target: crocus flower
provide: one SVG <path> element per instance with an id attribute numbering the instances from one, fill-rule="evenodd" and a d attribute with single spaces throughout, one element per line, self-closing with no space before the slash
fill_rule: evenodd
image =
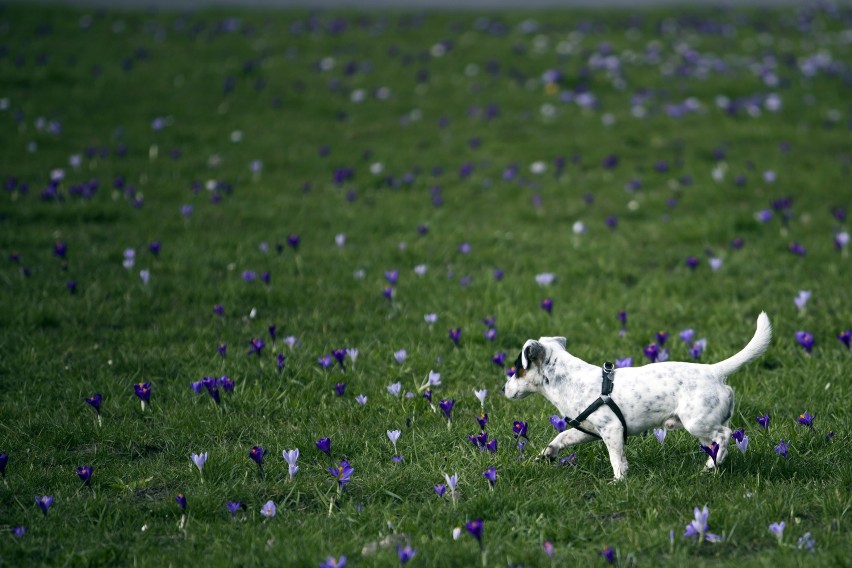
<path id="1" fill-rule="evenodd" d="M 476 397 L 480 402 L 482 408 L 484 408 L 484 403 L 488 392 L 487 389 L 483 389 L 479 390 L 475 390 L 474 393 Z"/>
<path id="2" fill-rule="evenodd" d="M 461 333 L 462 331 L 460 327 L 457 327 L 449 330 L 449 336 L 456 346 L 458 346 L 460 341 Z"/>
<path id="3" fill-rule="evenodd" d="M 455 399 L 451 399 L 447 400 L 443 400 L 439 401 L 439 406 L 446 416 L 449 422 L 451 419 L 451 414 L 455 403 Z"/>
<path id="4" fill-rule="evenodd" d="M 216 315 L 223 316 L 224 314 L 224 308 L 221 304 L 217 304 L 213 306 L 212 310 Z"/>
<path id="5" fill-rule="evenodd" d="M 257 463 L 261 477 L 264 475 L 263 470 L 263 459 L 267 452 L 268 451 L 259 446 L 254 446 L 250 449 L 249 456 L 250 458 Z"/>
<path id="6" fill-rule="evenodd" d="M 13 528 L 12 527 L 12 532 L 15 536 L 16 538 L 20 539 L 25 535 L 27 531 L 25 527 L 21 526 L 17 526 Z"/>
<path id="7" fill-rule="evenodd" d="M 770 422 L 770 416 L 767 412 L 767 414 L 760 416 L 756 418 L 758 425 L 764 428 L 764 429 L 768 429 Z"/>
<path id="8" fill-rule="evenodd" d="M 693 343 L 689 350 L 690 355 L 695 359 L 699 359 L 701 355 L 706 348 L 706 344 L 707 342 L 705 338 L 702 338 Z"/>
<path id="9" fill-rule="evenodd" d="M 359 395 L 355 397 L 356 402 L 361 405 L 365 405 L 368 401 L 368 397 L 363 394 L 359 394 Z"/>
<path id="10" fill-rule="evenodd" d="M 694 509 L 694 520 L 687 525 L 683 536 L 686 538 L 696 539 L 700 541 L 705 539 L 709 542 L 721 542 L 721 537 L 715 534 L 709 532 L 708 518 L 709 514 L 709 508 L 705 505 L 700 511 L 696 506 Z"/>
<path id="11" fill-rule="evenodd" d="M 321 451 L 325 453 L 330 457 L 330 452 L 331 442 L 330 438 L 324 437 L 326 438 L 322 438 L 316 442 L 316 447 Z"/>
<path id="12" fill-rule="evenodd" d="M 238 511 L 241 506 L 241 502 L 227 502 L 226 507 L 231 514 L 233 516 L 231 517 L 236 516 L 236 512 Z"/>
<path id="13" fill-rule="evenodd" d="M 797 342 L 805 349 L 807 353 L 811 353 L 814 343 L 814 338 L 812 334 L 808 332 L 803 331 L 799 331 L 794 334 Z"/>
<path id="14" fill-rule="evenodd" d="M 432 387 L 441 385 L 441 374 L 432 370 L 430 370 L 427 380 L 426 387 Z"/>
<path id="15" fill-rule="evenodd" d="M 409 561 L 416 555 L 417 551 L 416 549 L 413 549 L 409 546 L 402 547 L 398 545 L 397 549 L 400 565 L 404 565 Z"/>
<path id="16" fill-rule="evenodd" d="M 599 552 L 600 556 L 604 558 L 609 564 L 613 565 L 615 562 L 615 550 L 608 546 Z"/>
<path id="17" fill-rule="evenodd" d="M 553 543 L 550 541 L 544 541 L 543 545 L 543 549 L 548 556 L 552 559 L 554 557 L 555 551 Z"/>
<path id="18" fill-rule="evenodd" d="M 345 568 L 347 561 L 346 556 L 340 556 L 338 560 L 330 556 L 325 559 L 325 561 L 320 563 L 320 568 Z"/>
<path id="19" fill-rule="evenodd" d="M 217 346 L 217 351 L 222 358 L 223 356 L 223 358 L 227 356 L 227 345 L 224 343 L 222 343 Z"/>
<path id="20" fill-rule="evenodd" d="M 336 383 L 334 389 L 335 387 L 335 392 L 337 396 L 342 396 L 345 394 L 346 384 L 344 383 Z"/>
<path id="21" fill-rule="evenodd" d="M 796 547 L 799 549 L 803 549 L 813 551 L 815 545 L 815 541 L 811 537 L 811 532 L 806 532 L 803 536 L 798 539 Z"/>
<path id="22" fill-rule="evenodd" d="M 5 481 L 5 472 L 8 461 L 8 454 L 4 453 L 0 453 L 0 474 L 4 479 Z"/>
<path id="23" fill-rule="evenodd" d="M 275 503 L 271 500 L 270 500 L 265 503 L 261 509 L 261 513 L 264 517 L 269 518 L 273 518 L 276 514 L 276 507 Z"/>
<path id="24" fill-rule="evenodd" d="M 485 444 L 485 449 L 486 449 L 492 453 L 496 453 L 497 452 L 498 442 L 496 438 L 494 438 Z"/>
<path id="25" fill-rule="evenodd" d="M 735 442 L 737 447 L 741 452 L 745 456 L 747 450 L 749 439 L 747 435 L 744 435 L 742 430 L 737 430 L 740 434 L 739 438 L 735 436 Z M 733 433 L 737 435 L 737 432 Z"/>
<path id="26" fill-rule="evenodd" d="M 550 422 L 557 431 L 561 433 L 567 428 L 567 423 L 564 418 L 557 415 L 550 416 Z"/>
<path id="27" fill-rule="evenodd" d="M 659 346 L 655 343 L 651 343 L 644 348 L 643 352 L 648 359 L 649 359 L 650 363 L 654 363 L 660 361 L 660 351 Z"/>
<path id="28" fill-rule="evenodd" d="M 456 491 L 458 483 L 458 475 L 454 474 L 451 476 L 447 474 L 443 474 L 447 483 L 447 487 L 449 488 L 452 500 L 455 506 L 456 498 Z"/>
<path id="29" fill-rule="evenodd" d="M 568 456 L 564 458 L 560 458 L 560 465 L 567 466 L 572 466 L 576 465 L 577 461 L 577 455 L 575 451 Z"/>
<path id="30" fill-rule="evenodd" d="M 400 382 L 396 382 L 396 383 L 390 385 L 386 387 L 388 393 L 392 394 L 394 396 L 399 396 L 399 395 L 401 391 L 401 386 L 402 386 Z"/>
<path id="31" fill-rule="evenodd" d="M 481 542 L 483 530 L 483 521 L 480 519 L 474 519 L 476 520 L 469 521 L 465 524 L 465 528 L 468 532 L 472 536 L 479 542 L 481 547 Z"/>
<path id="32" fill-rule="evenodd" d="M 345 487 L 345 485 L 351 481 L 351 476 L 354 472 L 354 468 L 350 466 L 349 462 L 345 460 L 342 460 L 337 467 L 332 466 L 327 469 L 336 480 L 338 484 L 338 489 L 341 490 Z"/>
<path id="33" fill-rule="evenodd" d="M 689 256 L 685 261 L 686 266 L 691 270 L 695 270 L 698 266 L 699 262 L 698 258 L 694 256 Z"/>
<path id="34" fill-rule="evenodd" d="M 77 468 L 77 473 L 83 483 L 88 486 L 90 485 L 91 479 L 93 472 L 93 466 L 83 466 Z"/>
<path id="35" fill-rule="evenodd" d="M 793 300 L 795 305 L 800 312 L 804 312 L 807 304 L 812 294 L 811 291 L 804 290 L 800 290 L 797 295 Z"/>
<path id="36" fill-rule="evenodd" d="M 282 452 L 283 458 L 287 461 L 289 468 L 289 473 L 291 482 L 299 469 L 297 462 L 299 456 L 299 452 L 298 448 L 293 450 L 285 451 Z"/>
<path id="37" fill-rule="evenodd" d="M 300 244 L 301 239 L 298 234 L 292 234 L 287 237 L 287 242 L 289 246 L 294 249 L 295 252 L 298 252 L 298 248 Z"/>
<path id="38" fill-rule="evenodd" d="M 330 355 L 326 354 L 317 358 L 319 366 L 323 368 L 323 369 L 327 369 L 331 367 L 332 363 L 332 359 Z"/>
<path id="39" fill-rule="evenodd" d="M 633 366 L 633 361 L 632 357 L 628 357 L 624 358 L 617 358 L 615 361 L 615 368 L 627 368 Z"/>
<path id="40" fill-rule="evenodd" d="M 191 453 L 191 459 L 198 469 L 201 475 L 203 480 L 203 468 L 206 462 L 208 455 L 207 451 L 203 453 L 199 454 Z"/>
<path id="41" fill-rule="evenodd" d="M 434 486 L 434 490 L 439 497 L 443 497 L 443 496 L 446 491 L 447 487 L 444 483 L 440 483 Z"/>
<path id="42" fill-rule="evenodd" d="M 778 444 L 774 448 L 775 453 L 785 458 L 788 458 L 789 443 L 784 441 L 783 439 L 780 439 Z"/>
<path id="43" fill-rule="evenodd" d="M 852 348 L 852 328 L 838 333 L 837 337 L 839 341 L 848 348 Z"/>
<path id="44" fill-rule="evenodd" d="M 346 350 L 346 354 L 352 362 L 354 368 L 354 365 L 357 359 L 359 354 L 359 350 L 356 348 L 349 348 L 347 349 Z"/>
<path id="45" fill-rule="evenodd" d="M 98 416 L 100 415 L 100 411 L 102 400 L 102 395 L 99 393 L 97 393 L 85 399 L 85 401 L 93 408 L 94 408 Z"/>
<path id="46" fill-rule="evenodd" d="M 665 344 L 669 336 L 668 332 L 664 331 L 661 330 L 656 333 L 656 340 L 657 344 L 661 347 Z"/>
<path id="47" fill-rule="evenodd" d="M 401 364 L 404 363 L 407 357 L 407 352 L 404 348 L 394 353 L 394 357 L 397 362 Z"/>
<path id="48" fill-rule="evenodd" d="M 195 394 L 200 394 L 204 388 L 204 384 L 203 381 L 192 381 L 194 382 L 190 382 L 190 385 Z"/>
<path id="49" fill-rule="evenodd" d="M 390 271 L 384 271 L 384 275 L 389 284 L 393 286 L 397 284 L 399 276 L 399 270 L 392 270 Z"/>
<path id="50" fill-rule="evenodd" d="M 344 372 L 345 370 L 345 366 L 344 362 L 346 355 L 346 351 L 343 349 L 336 349 L 332 351 L 332 355 L 339 364 Z"/>
<path id="51" fill-rule="evenodd" d="M 38 505 L 45 516 L 46 516 L 54 500 L 53 496 L 44 496 L 40 497 L 36 496 L 35 499 L 36 504 Z"/>
<path id="52" fill-rule="evenodd" d="M 265 346 L 265 342 L 259 338 L 252 338 L 249 343 L 250 343 L 250 347 L 247 355 L 252 355 L 257 354 L 255 355 L 261 356 L 262 350 Z"/>
<path id="53" fill-rule="evenodd" d="M 178 504 L 182 511 L 186 511 L 187 501 L 186 496 L 182 493 L 178 493 L 175 498 L 176 503 Z"/>
<path id="54" fill-rule="evenodd" d="M 694 329 L 687 328 L 680 332 L 679 336 L 681 340 L 688 345 L 692 343 L 694 335 Z"/>
<path id="55" fill-rule="evenodd" d="M 803 425 L 810 428 L 813 428 L 812 424 L 813 424 L 814 417 L 807 412 L 805 412 L 798 417 L 797 422 L 798 424 Z"/>
<path id="56" fill-rule="evenodd" d="M 227 392 L 233 392 L 235 384 L 232 379 L 225 375 L 218 379 L 218 384 Z"/>
<path id="57" fill-rule="evenodd" d="M 664 428 L 653 428 L 653 433 L 660 444 L 663 445 L 668 431 Z"/>
<path id="58" fill-rule="evenodd" d="M 540 305 L 543 310 L 550 314 L 552 313 L 553 305 L 553 300 L 550 298 L 544 298 L 546 299 L 542 300 Z"/>
<path id="59" fill-rule="evenodd" d="M 712 460 L 715 465 L 716 459 L 718 454 L 719 446 L 714 440 L 709 446 L 707 446 L 700 444 L 700 449 L 706 453 Z"/>
<path id="60" fill-rule="evenodd" d="M 488 480 L 489 484 L 492 489 L 496 481 L 496 469 L 493 465 L 483 472 L 483 476 Z"/>
<path id="61" fill-rule="evenodd" d="M 780 522 L 775 522 L 769 525 L 768 530 L 778 539 L 779 543 L 783 540 L 783 535 L 786 524 L 783 520 Z"/>
<path id="62" fill-rule="evenodd" d="M 513 426 L 513 432 L 515 438 L 527 438 L 528 423 L 521 421 L 514 421 Z"/>
<path id="63" fill-rule="evenodd" d="M 476 418 L 477 421 L 480 426 L 481 430 L 485 428 L 488 420 L 488 414 L 483 412 L 478 416 Z"/>
<path id="64" fill-rule="evenodd" d="M 494 328 L 489 328 L 483 332 L 483 334 L 486 340 L 490 341 L 494 341 L 496 339 L 497 333 L 496 329 Z"/>
<path id="65" fill-rule="evenodd" d="M 136 395 L 140 400 L 141 406 L 143 411 L 145 410 L 146 404 L 150 402 L 151 392 L 151 383 L 138 383 L 134 385 L 134 391 Z"/>
<path id="66" fill-rule="evenodd" d="M 803 245 L 799 243 L 794 241 L 789 244 L 788 249 L 790 252 L 799 256 L 805 256 L 807 251 Z"/>
<path id="67" fill-rule="evenodd" d="M 396 443 L 402 433 L 398 430 L 388 430 L 386 433 L 392 444 L 394 448 L 394 451 L 396 454 L 397 450 Z"/>
<path id="68" fill-rule="evenodd" d="M 427 324 L 431 325 L 435 323 L 437 320 L 437 314 L 433 313 L 428 313 L 424 315 L 424 320 Z"/>
<path id="69" fill-rule="evenodd" d="M 492 362 L 497 365 L 501 367 L 505 367 L 506 352 L 496 352 L 492 357 Z"/>

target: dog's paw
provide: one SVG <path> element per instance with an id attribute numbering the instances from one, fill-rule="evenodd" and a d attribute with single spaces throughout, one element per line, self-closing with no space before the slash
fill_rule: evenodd
<path id="1" fill-rule="evenodd" d="M 553 463 L 557 459 L 555 451 L 551 448 L 547 447 L 544 451 L 535 458 L 535 462 L 540 462 Z"/>

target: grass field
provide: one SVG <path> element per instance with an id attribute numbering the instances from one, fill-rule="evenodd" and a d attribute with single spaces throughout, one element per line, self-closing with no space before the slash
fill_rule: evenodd
<path id="1" fill-rule="evenodd" d="M 0 8 L 0 253 L 0 453 L 7 456 L 0 493 L 0 566 L 67 565 L 136 566 L 313 566 L 345 555 L 349 566 L 399 565 L 398 546 L 416 550 L 410 566 L 607 565 L 606 548 L 617 565 L 842 566 L 851 563 L 850 352 L 838 336 L 852 326 L 847 212 L 851 202 L 852 11 L 832 9 L 499 13 L 298 13 L 227 10 L 191 13 L 82 11 L 13 5 Z M 548 420 L 557 411 L 541 397 L 510 402 L 499 395 L 507 369 L 528 337 L 565 335 L 569 352 L 594 364 L 630 357 L 634 365 L 650 364 L 643 352 L 664 329 L 670 360 L 693 360 L 679 332 L 690 328 L 707 341 L 700 362 L 723 360 L 746 345 L 760 310 L 768 312 L 776 332 L 768 353 L 728 379 L 738 396 L 731 427 L 744 429 L 750 443 L 711 473 L 696 439 L 679 429 L 661 444 L 652 432 L 628 442 L 629 475 L 616 484 L 603 443 L 581 446 L 564 465 L 533 461 L 557 432 Z M 683 537 L 695 509 L 707 505 L 714 543 Z M 495 452 L 476 449 L 467 436 L 480 433 L 478 389 L 485 389 L 486 432 L 499 443 Z M 329 470 L 343 459 L 355 469 L 342 491 Z M 445 475 L 459 474 L 456 499 L 435 492 Z M 512 433 L 515 420 L 527 421 L 529 441 L 522 454 Z M 420 389 L 432 371 L 441 374 L 430 404 Z M 298 470 L 292 478 L 282 452 L 299 448 Z M 482 518 L 481 549 L 464 524 Z M 262 470 L 249 455 L 254 446 L 267 450 Z M 147 405 L 134 392 L 138 383 L 151 384 Z M 455 401 L 449 426 L 438 401 Z M 796 339 L 799 331 L 814 338 L 810 353 Z M 356 348 L 341 367 L 331 353 Z M 208 453 L 201 475 L 190 454 Z M 100 419 L 86 398 L 101 393 Z M 332 441 L 329 457 L 315 443 L 326 436 Z M 813 293 L 804 306 L 793 302 L 802 290 Z M 33 499 L 54 498 L 46 514 Z M 786 458 L 775 451 L 781 439 L 790 444 Z M 811 427 L 797 423 L 805 411 L 814 417 Z M 493 490 L 482 473 L 496 468 Z M 785 522 L 781 540 L 768 527 Z M 400 430 L 395 449 L 385 433 Z M 77 473 L 91 466 L 88 485 Z M 768 429 L 755 419 L 770 414 Z"/>

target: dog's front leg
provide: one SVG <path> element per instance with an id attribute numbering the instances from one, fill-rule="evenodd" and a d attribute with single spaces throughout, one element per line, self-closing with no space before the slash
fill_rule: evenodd
<path id="1" fill-rule="evenodd" d="M 539 457 L 551 460 L 556 458 L 561 451 L 570 446 L 587 442 L 593 441 L 597 438 L 573 428 L 565 431 L 558 434 L 541 453 Z"/>
<path id="2" fill-rule="evenodd" d="M 620 424 L 617 426 L 612 426 L 601 430 L 601 436 L 608 450 L 610 460 L 614 475 L 614 481 L 622 480 L 628 469 L 628 465 L 624 450 L 624 445 L 623 430 Z"/>

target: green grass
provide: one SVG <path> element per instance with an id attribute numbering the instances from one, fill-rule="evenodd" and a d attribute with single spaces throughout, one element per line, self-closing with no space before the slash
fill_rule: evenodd
<path id="1" fill-rule="evenodd" d="M 9 103 L 0 113 L 0 174 L 30 187 L 0 192 L 0 452 L 9 454 L 5 485 L 0 488 L 0 565 L 317 565 L 329 555 L 347 555 L 350 565 L 395 565 L 395 547 L 364 557 L 362 547 L 389 537 L 418 549 L 411 566 L 474 566 L 480 553 L 469 534 L 454 542 L 452 528 L 482 517 L 488 566 L 549 564 L 541 543 L 555 544 L 554 565 L 605 564 L 598 552 L 610 545 L 621 565 L 849 565 L 850 532 L 849 352 L 834 336 L 850 327 L 849 258 L 834 249 L 834 234 L 849 228 L 830 209 L 849 206 L 849 13 L 698 11 L 611 12 L 360 14 L 215 11 L 192 13 L 94 11 L 7 6 L 0 9 L 0 97 Z M 769 313 L 776 332 L 768 354 L 729 378 L 738 395 L 732 428 L 744 428 L 752 441 L 745 457 L 735 449 L 716 474 L 705 472 L 697 442 L 683 431 L 671 432 L 662 448 L 653 436 L 630 438 L 628 479 L 616 484 L 602 443 L 578 447 L 576 467 L 549 466 L 531 459 L 552 439 L 551 405 L 539 397 L 511 403 L 498 395 L 506 374 L 490 360 L 500 350 L 512 361 L 526 338 L 565 335 L 570 353 L 594 363 L 630 355 L 638 365 L 656 330 L 669 330 L 672 359 L 690 359 L 676 333 L 689 326 L 709 342 L 701 361 L 720 361 L 746 345 L 760 309 Z M 443 376 L 434 399 L 456 399 L 452 427 L 421 398 L 393 398 L 385 388 L 396 381 L 413 392 L 433 368 Z M 783 99 L 781 110 L 729 114 L 715 105 L 717 95 L 738 99 L 775 92 Z M 681 537 L 695 506 L 706 506 L 723 543 L 694 545 Z M 477 388 L 487 388 L 488 433 L 500 440 L 497 454 L 480 453 L 466 439 L 477 430 Z M 339 497 L 315 440 L 330 436 L 333 456 L 355 466 L 352 481 Z M 685 46 L 726 66 L 704 78 L 676 73 Z M 604 70 L 583 71 L 605 42 L 622 59 L 622 90 Z M 218 406 L 188 383 L 226 373 L 237 385 Z M 316 358 L 342 346 L 360 349 L 348 371 L 320 369 Z M 785 195 L 793 199 L 790 222 L 758 223 L 753 215 Z M 600 101 L 594 110 L 560 102 L 559 93 L 584 86 Z M 531 424 L 527 455 L 517 460 L 511 423 L 519 418 Z M 445 472 L 461 476 L 458 504 L 433 493 Z M 830 53 L 836 66 L 807 78 L 800 67 L 817 52 Z M 39 199 L 54 167 L 66 169 L 58 200 Z M 664 109 L 691 96 L 701 103 L 700 111 L 672 119 Z M 631 116 L 631 97 L 643 88 L 653 93 L 644 119 Z M 144 413 L 132 391 L 140 380 L 153 384 L 152 404 Z M 290 483 L 281 451 L 300 448 L 300 471 Z M 385 270 L 401 271 L 393 303 L 382 297 Z M 254 444 L 268 449 L 263 480 L 247 454 Z M 71 186 L 95 178 L 100 187 L 89 200 L 73 196 Z M 768 88 L 752 68 L 761 63 L 775 69 L 781 85 Z M 793 338 L 799 329 L 814 333 L 815 347 L 808 356 Z M 552 67 L 565 74 L 554 94 L 539 79 Z M 392 463 L 389 429 L 400 429 L 401 464 Z M 143 197 L 139 209 L 114 181 L 119 175 Z M 84 398 L 103 393 L 102 428 Z M 75 475 L 82 464 L 95 467 L 91 493 Z M 209 451 L 203 484 L 189 454 Z M 245 355 L 252 336 L 268 341 L 261 357 Z M 271 284 L 243 281 L 244 271 L 271 272 Z M 814 292 L 804 314 L 792 302 L 799 289 Z M 780 546 L 766 527 L 777 520 L 788 524 Z M 489 343 L 481 319 L 495 316 L 498 338 Z M 661 63 L 640 63 L 652 41 L 659 46 Z M 208 179 L 232 185 L 213 204 Z M 56 497 L 46 517 L 34 503 L 34 495 Z M 186 493 L 188 520 L 182 529 L 176 493 Z M 352 167 L 355 178 L 338 187 L 332 173 Z M 780 438 L 792 441 L 789 460 L 772 451 Z M 492 492 L 481 473 L 493 464 L 499 476 Z M 533 276 L 553 271 L 558 281 L 542 289 Z M 230 519 L 225 502 L 241 501 L 248 510 Z M 812 430 L 795 424 L 805 410 L 817 416 Z M 38 128 L 38 118 L 62 123 L 60 134 Z M 813 553 L 794 546 L 807 531 L 815 541 Z M 507 24 L 504 35 L 483 32 L 483 22 Z M 259 510 L 271 498 L 279 512 L 265 521 Z M 620 337 L 616 313 L 628 311 L 628 332 Z M 236 14 L 240 31 L 226 32 L 219 23 Z M 126 248 L 137 250 L 133 269 L 121 266 Z M 291 233 L 302 236 L 297 257 L 285 241 Z M 720 271 L 709 270 L 707 250 L 724 261 Z M 337 16 L 349 24 L 341 34 L 327 31 Z M 769 432 L 759 429 L 754 417 L 770 412 Z M 702 21 L 724 26 L 727 35 L 708 33 Z M 458 348 L 447 337 L 454 326 L 464 331 Z M 805 257 L 787 251 L 792 240 L 808 248 Z M 67 243 L 67 259 L 52 254 L 57 240 Z M 441 57 L 429 53 L 445 39 L 452 47 Z M 566 157 L 565 172 L 554 176 L 555 157 Z M 519 177 L 507 182 L 502 173 L 514 162 Z M 608 171 L 600 164 L 616 153 L 619 167 Z M 721 161 L 727 168 L 724 181 L 710 176 Z M 554 300 L 552 316 L 538 307 L 546 296 Z M 635 177 L 644 185 L 633 194 L 623 188 Z M 158 258 L 146 250 L 153 240 L 163 242 Z M 540 159 L 549 169 L 539 176 L 529 170 Z M 530 17 L 540 24 L 532 33 L 519 25 Z M 433 186 L 440 186 L 443 205 L 433 206 Z M 500 114 L 489 121 L 482 113 L 492 103 Z M 107 156 L 87 157 L 89 148 L 107 148 Z M 283 372 L 275 367 L 279 351 L 288 355 Z M 465 162 L 475 166 L 467 179 L 457 173 Z M 288 335 L 301 342 L 292 351 L 281 340 Z M 701 261 L 693 272 L 684 263 L 691 254 Z M 262 174 L 252 175 L 251 161 L 263 160 Z M 736 236 L 746 240 L 741 251 L 728 246 Z M 404 365 L 393 360 L 398 349 L 408 350 Z M 351 102 L 355 89 L 365 89 L 365 101 Z M 150 127 L 157 116 L 169 123 L 160 131 Z M 342 398 L 333 393 L 337 381 L 348 385 Z M 318 71 L 323 59 L 334 58 L 333 69 Z M 586 234 L 573 234 L 575 221 L 585 222 Z"/>

